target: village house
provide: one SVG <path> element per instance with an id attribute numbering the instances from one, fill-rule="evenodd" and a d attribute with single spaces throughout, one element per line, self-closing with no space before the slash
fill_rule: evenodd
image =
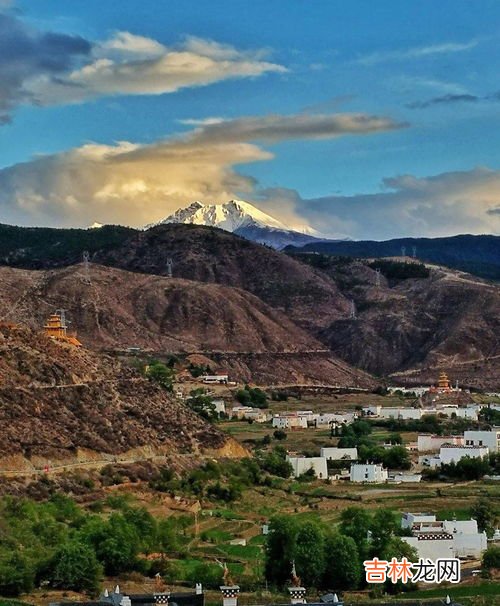
<path id="1" fill-rule="evenodd" d="M 298 412 L 286 412 L 279 414 L 275 414 L 272 419 L 272 424 L 273 428 L 280 429 L 289 429 L 308 428 L 308 414 L 299 415 Z"/>
<path id="2" fill-rule="evenodd" d="M 442 436 L 430 434 L 419 434 L 417 438 L 417 448 L 418 452 L 438 452 L 442 445 L 450 444 L 460 446 L 465 444 L 464 436 L 454 435 Z"/>
<path id="3" fill-rule="evenodd" d="M 456 463 L 465 457 L 474 458 L 482 458 L 488 455 L 489 451 L 487 446 L 465 446 L 443 445 L 440 449 L 438 455 L 426 455 L 419 457 L 419 463 L 432 469 L 437 468 L 444 464 Z"/>
<path id="4" fill-rule="evenodd" d="M 235 418 L 241 420 L 251 420 L 258 423 L 266 423 L 269 419 L 269 414 L 261 409 L 242 405 L 234 406 L 231 410 L 230 417 Z"/>
<path id="5" fill-rule="evenodd" d="M 369 463 L 364 464 L 358 463 L 352 463 L 350 470 L 350 481 L 361 483 L 385 483 L 388 479 L 388 472 L 381 464 Z"/>
<path id="6" fill-rule="evenodd" d="M 438 558 L 480 558 L 482 554 L 487 548 L 487 538 L 485 532 L 479 532 L 476 520 L 456 521 L 437 521 L 435 515 L 427 514 L 416 514 L 404 513 L 401 522 L 402 528 L 411 529 L 412 537 L 402 537 L 403 540 L 416 549 L 419 558 L 429 558 L 434 560 Z"/>
<path id="7" fill-rule="evenodd" d="M 448 464 L 452 462 L 456 463 L 461 459 L 465 457 L 476 458 L 482 458 L 488 455 L 488 446 L 452 446 L 445 445 L 440 448 L 439 455 L 442 464 Z"/>
<path id="8" fill-rule="evenodd" d="M 317 427 L 326 426 L 330 426 L 335 424 L 340 425 L 347 424 L 352 424 L 357 417 L 357 413 L 353 412 L 338 412 L 334 413 L 319 413 L 314 415 L 313 420 Z"/>
<path id="9" fill-rule="evenodd" d="M 490 430 L 481 430 L 483 431 L 475 430 L 465 431 L 464 434 L 465 446 L 486 446 L 490 453 L 496 453 L 500 451 L 500 428 L 497 427 Z"/>
<path id="10" fill-rule="evenodd" d="M 325 458 L 328 460 L 357 460 L 358 456 L 357 447 L 351 448 L 327 447 L 323 447 L 320 451 L 320 456 Z"/>
<path id="11" fill-rule="evenodd" d="M 328 477 L 327 460 L 323 457 L 295 457 L 287 456 L 287 460 L 291 465 L 293 469 L 293 473 L 294 477 L 298 477 L 310 470 L 313 469 L 315 474 L 318 479 L 327 479 Z"/>

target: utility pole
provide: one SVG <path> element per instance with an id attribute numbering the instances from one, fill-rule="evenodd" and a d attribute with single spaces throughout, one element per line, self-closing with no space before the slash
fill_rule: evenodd
<path id="1" fill-rule="evenodd" d="M 89 264 L 90 260 L 90 256 L 89 251 L 85 250 L 82 255 L 83 260 L 84 282 L 88 284 L 92 283 L 91 282 L 90 277 L 90 269 Z"/>
<path id="2" fill-rule="evenodd" d="M 352 299 L 350 302 L 350 319 L 354 320 L 357 318 L 355 302 Z"/>

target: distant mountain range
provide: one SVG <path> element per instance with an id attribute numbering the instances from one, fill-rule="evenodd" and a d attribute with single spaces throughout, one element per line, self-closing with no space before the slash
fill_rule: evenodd
<path id="1" fill-rule="evenodd" d="M 312 242 L 300 247 L 292 246 L 286 248 L 286 252 L 314 253 L 361 258 L 396 257 L 403 256 L 403 251 L 408 258 L 414 255 L 419 260 L 464 271 L 489 279 L 500 280 L 500 236 L 488 235 L 457 235 L 457 236 L 437 238 L 405 238 L 382 241 L 344 241 Z"/>
<path id="2" fill-rule="evenodd" d="M 223 204 L 205 204 L 199 201 L 195 201 L 188 206 L 177 210 L 176 212 L 155 224 L 147 225 L 146 229 L 158 225 L 175 223 L 188 224 L 216 227 L 259 243 L 281 249 L 289 245 L 301 246 L 311 242 L 326 240 L 323 236 L 311 228 L 305 226 L 299 230 L 290 230 L 286 225 L 247 202 L 239 200 L 231 200 Z"/>

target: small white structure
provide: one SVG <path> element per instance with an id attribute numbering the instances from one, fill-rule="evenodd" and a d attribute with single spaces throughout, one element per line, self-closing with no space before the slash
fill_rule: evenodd
<path id="1" fill-rule="evenodd" d="M 221 398 L 216 398 L 218 399 L 212 399 L 212 403 L 213 403 L 215 407 L 215 411 L 219 416 L 226 413 L 225 401 Z"/>
<path id="2" fill-rule="evenodd" d="M 298 477 L 313 468 L 315 474 L 318 479 L 327 479 L 328 475 L 327 462 L 325 458 L 321 457 L 293 457 L 287 456 L 287 461 L 292 465 L 294 477 Z"/>
<path id="3" fill-rule="evenodd" d="M 350 470 L 350 481 L 356 482 L 382 483 L 388 481 L 388 473 L 386 469 L 385 470 L 381 464 L 368 463 L 364 464 L 356 463 L 352 463 Z"/>
<path id="4" fill-rule="evenodd" d="M 442 436 L 427 434 L 419 434 L 417 440 L 417 448 L 418 452 L 437 452 L 444 445 L 449 444 L 461 446 L 464 445 L 464 437 L 456 435 Z"/>
<path id="5" fill-rule="evenodd" d="M 229 380 L 229 376 L 226 374 L 217 374 L 215 375 L 205 375 L 201 377 L 203 383 L 208 384 L 227 384 Z"/>
<path id="6" fill-rule="evenodd" d="M 358 457 L 357 447 L 351 448 L 327 447 L 323 447 L 320 451 L 320 456 L 325 458 L 328 460 L 351 460 L 356 461 Z"/>
<path id="7" fill-rule="evenodd" d="M 464 432 L 465 446 L 475 446 L 477 447 L 486 446 L 490 453 L 497 453 L 500 449 L 500 428 L 494 428 L 490 430 L 480 431 L 471 430 Z"/>
<path id="8" fill-rule="evenodd" d="M 388 386 L 387 389 L 389 393 L 393 394 L 396 392 L 400 392 L 404 394 L 414 394 L 418 397 L 422 396 L 429 391 L 429 387 L 425 386 L 406 387 L 396 386 Z"/>
<path id="9" fill-rule="evenodd" d="M 395 472 L 389 474 L 388 482 L 399 484 L 400 483 L 419 483 L 422 477 L 421 474 L 416 473 L 404 472 Z"/>
<path id="10" fill-rule="evenodd" d="M 419 524 L 425 522 L 429 523 L 436 521 L 436 517 L 434 514 L 417 512 L 417 513 L 406 512 L 402 514 L 401 525 L 402 529 L 412 529 L 415 524 Z"/>
<path id="11" fill-rule="evenodd" d="M 489 450 L 487 446 L 449 446 L 445 445 L 440 448 L 439 457 L 441 464 L 449 464 L 453 462 L 457 463 L 461 459 L 465 457 L 476 458 L 482 458 L 488 455 Z"/>

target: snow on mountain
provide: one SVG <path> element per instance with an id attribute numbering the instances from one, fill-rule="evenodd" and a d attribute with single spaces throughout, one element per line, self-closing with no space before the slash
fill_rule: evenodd
<path id="1" fill-rule="evenodd" d="M 198 201 L 193 202 L 188 206 L 177 211 L 163 220 L 158 224 L 171 223 L 187 223 L 217 227 L 228 231 L 233 232 L 240 228 L 249 226 L 268 227 L 276 229 L 288 230 L 284 224 L 256 208 L 252 205 L 246 202 L 238 200 L 232 200 L 223 204 L 204 204 Z"/>
<path id="2" fill-rule="evenodd" d="M 157 223 L 145 227 L 148 228 L 163 224 L 174 223 L 192 224 L 216 227 L 276 248 L 282 248 L 290 243 L 300 245 L 320 239 L 327 239 L 321 234 L 307 225 L 291 230 L 286 225 L 247 202 L 239 200 L 231 200 L 223 204 L 205 204 L 199 201 L 192 202 L 189 206 L 179 209 L 174 213 Z"/>

